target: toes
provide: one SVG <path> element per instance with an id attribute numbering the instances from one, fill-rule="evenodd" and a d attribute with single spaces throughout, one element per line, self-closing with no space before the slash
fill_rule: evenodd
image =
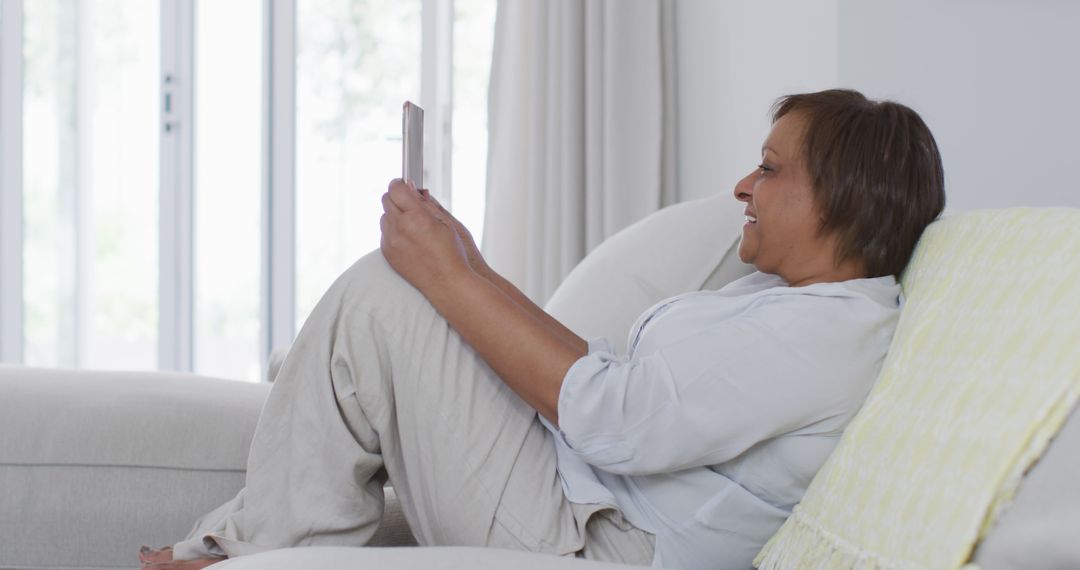
<path id="1" fill-rule="evenodd" d="M 158 549 L 152 549 L 144 545 L 140 550 L 139 555 L 140 562 L 145 565 L 150 564 L 157 564 L 172 561 L 172 547 L 165 547 Z"/>

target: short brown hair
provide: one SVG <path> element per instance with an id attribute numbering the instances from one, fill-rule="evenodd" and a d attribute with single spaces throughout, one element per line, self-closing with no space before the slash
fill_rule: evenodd
<path id="1" fill-rule="evenodd" d="M 892 274 L 899 277 L 905 267 L 924 228 L 940 214 L 945 207 L 944 174 L 939 151 L 933 136 L 919 115 L 906 106 L 890 101 L 872 101 L 855 90 L 835 89 L 813 93 L 789 95 L 780 98 L 773 107 L 772 122 L 794 112 L 805 121 L 802 139 L 803 155 L 811 180 L 815 201 L 822 214 L 821 230 L 838 234 L 838 259 L 861 259 L 870 278 Z"/>

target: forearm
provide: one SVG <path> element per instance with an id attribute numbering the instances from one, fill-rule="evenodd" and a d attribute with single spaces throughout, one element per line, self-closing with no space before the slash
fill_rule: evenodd
<path id="1" fill-rule="evenodd" d="M 587 353 L 587 344 L 533 304 L 515 288 L 492 271 L 487 278 L 480 274 L 487 268 L 467 230 L 436 202 L 402 181 L 395 178 L 382 198 L 384 213 L 380 220 L 382 253 L 395 271 L 420 290 L 449 323 L 477 352 L 509 387 L 546 418 L 558 424 L 558 400 L 564 377 L 574 362 Z"/>
<path id="2" fill-rule="evenodd" d="M 579 336 L 537 305 L 516 287 L 502 276 L 485 266 L 483 270 L 478 272 L 480 276 L 490 282 L 505 294 L 516 304 L 532 316 L 538 321 L 569 344 L 585 353 L 589 350 L 587 341 Z"/>
<path id="3" fill-rule="evenodd" d="M 558 424 L 558 399 L 564 377 L 574 362 L 587 353 L 587 344 L 575 335 L 570 339 L 554 332 L 549 324 L 540 319 L 492 281 L 474 272 L 467 272 L 423 293 L 455 329 L 484 359 L 506 384 L 542 415 L 553 423 Z"/>

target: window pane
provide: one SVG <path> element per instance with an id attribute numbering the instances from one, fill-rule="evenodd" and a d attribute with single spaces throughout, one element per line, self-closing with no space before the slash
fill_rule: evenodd
<path id="1" fill-rule="evenodd" d="M 400 176 L 401 105 L 405 99 L 420 100 L 421 0 L 307 0 L 298 3 L 296 152 L 297 156 L 297 322 L 300 326 L 332 281 L 358 258 L 379 246 L 380 197 L 390 179 Z"/>
<path id="2" fill-rule="evenodd" d="M 262 0 L 231 0 L 227 2 L 203 1 L 196 8 L 195 181 L 195 372 L 202 374 L 255 381 L 260 378 L 259 337 L 261 190 L 261 124 Z"/>
<path id="3" fill-rule="evenodd" d="M 157 229 L 159 25 L 158 3 L 139 0 L 114 0 L 110 2 L 76 2 L 72 0 L 44 0 L 26 3 L 25 172 L 27 361 L 33 364 L 146 369 L 156 367 L 157 307 Z"/>
<path id="4" fill-rule="evenodd" d="M 24 4 L 24 99 L 23 103 L 24 185 L 24 276 L 25 356 L 28 366 L 74 366 L 74 278 L 75 258 L 74 243 L 75 133 L 75 14 L 73 1 L 41 0 Z"/>
<path id="5" fill-rule="evenodd" d="M 89 319 L 84 364 L 96 368 L 153 369 L 157 367 L 158 292 L 158 108 L 160 61 L 159 3 L 142 0 L 112 0 L 108 2 L 80 2 L 80 9 L 89 20 L 90 61 L 81 61 L 80 79 L 87 83 L 79 92 L 87 98 L 79 106 L 90 114 L 88 125 L 80 121 L 79 129 L 89 144 L 78 149 L 86 155 L 79 163 L 89 165 L 90 172 L 80 173 L 79 180 L 87 184 L 93 210 L 84 234 L 93 240 L 93 248 L 86 253 L 92 267 L 79 287 L 86 287 L 89 306 L 84 309 Z"/>
<path id="6" fill-rule="evenodd" d="M 452 164 L 453 214 L 469 228 L 478 243 L 482 240 L 485 203 L 487 144 L 487 99 L 495 24 L 496 0 L 454 0 L 453 107 Z"/>

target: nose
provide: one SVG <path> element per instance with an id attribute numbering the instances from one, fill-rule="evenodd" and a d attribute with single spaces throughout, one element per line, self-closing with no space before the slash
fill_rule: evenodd
<path id="1" fill-rule="evenodd" d="M 753 178 L 756 173 L 756 170 L 747 175 L 736 184 L 734 188 L 734 197 L 741 202 L 749 202 L 753 193 Z"/>

